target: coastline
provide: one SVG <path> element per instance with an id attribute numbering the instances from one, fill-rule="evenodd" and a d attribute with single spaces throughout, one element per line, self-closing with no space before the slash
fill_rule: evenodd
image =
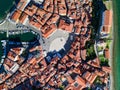
<path id="1" fill-rule="evenodd" d="M 113 23 L 114 21 L 113 25 L 114 33 L 113 31 L 114 39 L 113 44 L 114 42 L 113 47 L 113 55 L 112 53 L 113 58 L 112 61 L 113 59 L 112 64 L 112 70 L 113 68 L 112 73 L 113 77 L 111 78 L 113 78 L 113 82 L 111 83 L 113 83 L 112 88 L 111 90 L 120 90 L 120 82 L 119 78 L 120 74 L 120 62 L 119 64 L 120 57 L 119 52 L 120 54 L 120 36 L 119 38 L 120 31 L 119 33 L 120 26 L 119 25 L 120 23 L 119 18 L 120 20 L 119 13 L 120 15 L 119 8 L 120 10 L 119 3 L 120 1 L 119 0 L 116 0 L 112 1 L 112 3 L 113 9 L 112 7 L 113 11 L 113 19 L 114 17 Z"/>
<path id="2" fill-rule="evenodd" d="M 111 41 L 110 48 L 110 57 L 109 64 L 112 70 L 111 69 L 110 78 L 110 90 L 114 90 L 114 77 L 113 72 L 114 74 L 113 69 L 114 71 L 113 66 L 113 58 L 114 60 L 113 56 L 114 57 L 113 55 L 114 51 L 113 53 L 114 49 L 114 44 L 113 46 L 114 41 L 114 35 L 115 37 L 113 30 L 114 29 L 112 25 L 112 38 L 113 40 Z"/>
<path id="3" fill-rule="evenodd" d="M 112 40 L 110 44 L 110 61 L 109 61 L 109 64 L 111 68 L 111 73 L 110 73 L 110 90 L 114 90 L 114 75 L 113 74 L 114 73 L 113 70 L 115 70 L 113 69 L 113 59 L 114 59 L 113 53 L 114 53 L 114 45 L 113 44 L 114 43 L 114 37 L 115 36 L 113 31 L 114 30 L 114 23 L 112 23 L 111 35 L 113 36 L 111 38 L 112 38 Z M 112 7 L 111 9 L 113 14 L 113 1 L 111 1 L 112 2 L 111 8 Z M 113 22 L 114 22 L 114 18 L 113 18 Z M 112 16 L 113 17 L 113 16 Z"/>

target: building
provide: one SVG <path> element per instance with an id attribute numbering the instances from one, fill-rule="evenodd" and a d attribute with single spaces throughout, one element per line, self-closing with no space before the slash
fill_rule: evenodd
<path id="1" fill-rule="evenodd" d="M 17 10 L 18 9 L 22 11 L 24 11 L 25 7 L 27 6 L 30 1 L 31 0 L 20 0 L 17 6 Z"/>
<path id="2" fill-rule="evenodd" d="M 104 53 L 105 58 L 110 59 L 110 52 L 108 48 L 105 48 Z"/>
<path id="3" fill-rule="evenodd" d="M 103 14 L 103 25 L 101 27 L 101 32 L 100 32 L 102 35 L 107 34 L 109 34 L 111 30 L 112 22 L 112 17 L 113 19 L 112 14 L 112 10 L 105 10 Z"/>
<path id="4" fill-rule="evenodd" d="M 16 23 L 20 22 L 19 21 L 19 17 L 20 18 L 22 12 L 19 10 L 17 10 L 12 14 L 11 19 L 12 20 Z"/>

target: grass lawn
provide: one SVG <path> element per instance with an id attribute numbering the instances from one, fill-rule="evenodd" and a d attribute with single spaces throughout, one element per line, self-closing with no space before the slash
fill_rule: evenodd
<path id="1" fill-rule="evenodd" d="M 105 4 L 107 9 L 110 10 L 112 9 L 112 1 L 104 1 L 104 5 Z"/>
<path id="2" fill-rule="evenodd" d="M 98 47 L 97 50 L 98 48 L 98 52 L 103 50 L 103 47 Z"/>
<path id="3" fill-rule="evenodd" d="M 103 56 L 105 55 L 99 55 L 98 58 L 99 56 L 101 66 L 109 66 L 108 62 L 110 61 Z"/>

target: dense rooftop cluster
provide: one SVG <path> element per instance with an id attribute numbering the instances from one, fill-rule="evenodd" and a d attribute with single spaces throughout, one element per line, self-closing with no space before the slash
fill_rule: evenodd
<path id="1" fill-rule="evenodd" d="M 20 1 L 17 6 L 17 9 L 13 13 L 11 17 L 11 20 L 16 23 L 21 23 L 25 25 L 30 25 L 38 29 L 42 32 L 42 37 L 47 38 L 55 31 L 59 29 L 62 30 L 67 31 L 71 33 L 73 32 L 78 35 L 76 35 L 73 42 L 72 43 L 69 50 L 65 55 L 61 57 L 61 55 L 57 53 L 51 57 L 50 62 L 47 61 L 46 57 L 44 57 L 44 54 L 41 45 L 35 45 L 34 47 L 30 48 L 28 52 L 27 51 L 28 57 L 27 61 L 26 59 L 25 61 L 21 54 L 25 53 L 26 49 L 22 47 L 15 48 L 11 48 L 8 53 L 6 58 L 5 58 L 3 66 L 4 66 L 6 72 L 4 73 L 0 73 L 0 89 L 10 90 L 14 89 L 15 90 L 32 90 L 33 86 L 34 88 L 38 88 L 41 90 L 60 90 L 61 86 L 65 90 L 83 90 L 86 88 L 94 88 L 95 85 L 97 80 L 102 83 L 106 84 L 107 85 L 109 78 L 108 79 L 111 69 L 109 66 L 105 66 L 101 65 L 101 63 L 98 57 L 94 59 L 90 60 L 87 59 L 87 51 L 85 47 L 86 43 L 86 42 L 90 40 L 91 33 L 91 29 L 89 27 L 90 22 L 92 15 L 91 16 L 92 10 L 92 1 L 90 0 L 45 0 L 42 5 L 38 5 L 28 0 L 20 0 Z M 109 49 L 105 48 L 105 57 L 110 59 L 109 54 Z M 108 87 L 104 87 L 104 90 L 108 90 Z"/>
<path id="2" fill-rule="evenodd" d="M 76 34 L 80 34 L 81 31 L 83 31 L 87 30 L 87 27 L 90 23 L 91 16 L 92 10 L 92 6 L 91 8 L 92 2 L 91 0 L 80 0 L 82 1 L 74 0 L 45 0 L 42 5 L 37 5 L 32 3 L 28 0 L 20 0 L 20 1 L 17 6 L 17 8 L 13 14 L 12 13 L 11 20 L 14 21 L 16 23 L 21 23 L 25 25 L 29 24 L 30 25 L 38 29 L 42 32 L 43 37 L 47 38 L 55 31 L 59 29 L 64 30 L 70 32 L 75 32 Z"/>
<path id="3" fill-rule="evenodd" d="M 94 81 L 95 81 L 97 77 L 101 77 L 100 78 L 102 82 L 107 84 L 108 80 L 108 76 L 111 70 L 110 67 L 106 66 L 100 66 L 100 61 L 97 57 L 93 60 L 86 61 L 86 50 L 82 49 L 84 48 L 84 43 L 86 42 L 87 38 L 84 37 L 84 41 L 80 39 L 84 36 L 76 36 L 75 40 L 74 41 L 71 45 L 71 49 L 69 51 L 64 57 L 60 58 L 59 55 L 54 55 L 52 59 L 51 60 L 50 64 L 48 64 L 43 56 L 43 51 L 41 46 L 36 46 L 30 49 L 29 52 L 29 53 L 37 51 L 39 51 L 39 54 L 34 55 L 30 56 L 28 60 L 24 63 L 21 66 L 21 64 L 23 61 L 23 59 L 16 59 L 16 57 L 18 57 L 22 49 L 19 48 L 15 49 L 10 49 L 12 50 L 8 53 L 8 57 L 5 60 L 4 67 L 9 72 L 5 74 L 1 74 L 2 79 L 5 80 L 6 78 L 6 81 L 0 86 L 3 88 L 10 89 L 14 88 L 14 90 L 18 90 L 24 88 L 25 89 L 31 90 L 33 85 L 34 86 L 37 88 L 41 88 L 44 90 L 55 90 L 60 88 L 60 86 L 64 86 L 65 90 L 82 90 L 87 87 L 94 85 Z M 18 56 L 14 55 L 13 52 L 16 52 Z M 5 75 L 11 75 L 12 73 L 12 75 L 10 78 Z M 17 67 L 14 65 L 20 65 L 20 67 L 16 68 Z M 17 70 L 16 72 L 13 70 Z M 11 68 L 14 67 L 16 67 L 15 68 Z M 23 83 L 24 81 L 24 85 Z"/>
<path id="4" fill-rule="evenodd" d="M 24 50 L 24 48 L 19 48 L 21 47 L 17 48 L 14 48 L 10 49 L 10 51 L 8 53 L 6 58 L 5 58 L 3 66 L 6 72 L 1 73 L 0 76 L 0 83 L 3 83 L 5 81 L 15 73 L 23 62 L 24 60 L 24 59 L 21 55 Z"/>

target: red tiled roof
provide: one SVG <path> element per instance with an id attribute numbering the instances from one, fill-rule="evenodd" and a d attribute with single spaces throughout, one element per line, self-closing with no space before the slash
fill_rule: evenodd
<path id="1" fill-rule="evenodd" d="M 97 58 L 93 59 L 95 60 L 89 60 L 87 63 L 90 65 L 94 67 L 99 67 L 100 69 L 100 60 Z"/>
<path id="2" fill-rule="evenodd" d="M 11 51 L 12 51 L 18 55 L 19 55 L 19 54 L 21 50 L 21 48 L 12 48 Z"/>
<path id="3" fill-rule="evenodd" d="M 61 19 L 60 20 L 58 28 L 69 32 L 72 32 L 73 28 L 73 23 L 68 24 L 68 23 L 65 22 L 65 20 Z"/>
<path id="4" fill-rule="evenodd" d="M 105 12 L 104 25 L 105 26 L 111 26 L 112 24 L 112 10 L 106 10 Z"/>
<path id="5" fill-rule="evenodd" d="M 47 21 L 48 26 L 49 25 L 53 23 L 57 23 L 57 19 L 58 20 L 60 16 L 56 14 L 53 14 L 51 18 Z"/>
<path id="6" fill-rule="evenodd" d="M 110 53 L 108 48 L 107 47 L 104 51 L 105 58 L 110 59 Z"/>
<path id="7" fill-rule="evenodd" d="M 111 68 L 107 66 L 102 66 L 102 70 L 107 73 L 110 73 L 111 72 Z"/>
<path id="8" fill-rule="evenodd" d="M 91 75 L 92 74 L 88 71 L 85 71 L 87 72 L 83 74 L 83 79 L 84 77 L 87 81 Z"/>
<path id="9" fill-rule="evenodd" d="M 27 1 L 25 0 L 20 0 L 20 1 L 17 6 L 18 9 L 22 11 L 25 7 L 25 6 L 27 3 Z"/>
<path id="10" fill-rule="evenodd" d="M 102 77 L 106 74 L 102 71 L 99 71 L 97 70 L 96 69 L 95 74 L 101 77 Z"/>
<path id="11" fill-rule="evenodd" d="M 81 51 L 81 56 L 83 60 L 86 60 L 86 49 L 82 50 Z"/>
<path id="12" fill-rule="evenodd" d="M 38 7 L 32 4 L 31 6 L 27 6 L 25 10 L 23 11 L 30 16 L 34 16 L 32 15 L 35 14 L 37 10 Z"/>
<path id="13" fill-rule="evenodd" d="M 37 19 L 31 18 L 29 23 L 33 26 L 38 29 L 39 29 L 43 26 L 36 20 Z"/>
<path id="14" fill-rule="evenodd" d="M 0 86 L 0 90 L 2 90 L 4 88 L 4 84 L 1 84 Z"/>
<path id="15" fill-rule="evenodd" d="M 19 18 L 22 12 L 20 10 L 16 10 L 13 14 L 11 18 L 13 21 L 18 22 L 19 20 Z"/>
<path id="16" fill-rule="evenodd" d="M 79 76 L 78 75 L 75 79 L 78 83 L 79 84 L 84 87 L 86 86 L 86 83 L 84 79 Z"/>
<path id="17" fill-rule="evenodd" d="M 93 83 L 95 80 L 97 76 L 95 73 L 92 73 L 88 80 L 90 83 L 90 84 L 94 84 Z"/>
<path id="18" fill-rule="evenodd" d="M 67 13 L 67 8 L 65 2 L 65 0 L 61 0 L 61 1 L 58 0 L 58 11 L 60 15 L 66 15 Z"/>
<path id="19" fill-rule="evenodd" d="M 49 12 L 53 13 L 54 7 L 53 3 L 54 5 L 53 1 L 55 0 L 45 0 L 43 5 L 44 5 L 43 9 Z"/>
<path id="20" fill-rule="evenodd" d="M 70 84 L 74 82 L 74 81 L 70 75 L 68 75 L 66 76 L 67 80 Z"/>
<path id="21" fill-rule="evenodd" d="M 42 32 L 43 37 L 48 38 L 57 28 L 55 24 L 53 24 L 48 27 L 47 28 L 45 27 L 47 29 L 44 29 L 44 32 Z"/>
<path id="22" fill-rule="evenodd" d="M 75 90 L 74 86 L 70 85 L 69 85 L 64 89 L 67 90 Z"/>
<path id="23" fill-rule="evenodd" d="M 102 32 L 107 33 L 107 34 L 110 33 L 111 27 L 109 26 L 103 26 Z"/>
<path id="24" fill-rule="evenodd" d="M 24 13 L 23 12 L 19 19 L 19 22 L 23 24 L 24 24 L 25 21 L 28 17 L 28 15 Z"/>
<path id="25" fill-rule="evenodd" d="M 13 52 L 9 51 L 8 55 L 7 56 L 9 59 L 14 60 L 16 56 L 17 55 Z"/>

